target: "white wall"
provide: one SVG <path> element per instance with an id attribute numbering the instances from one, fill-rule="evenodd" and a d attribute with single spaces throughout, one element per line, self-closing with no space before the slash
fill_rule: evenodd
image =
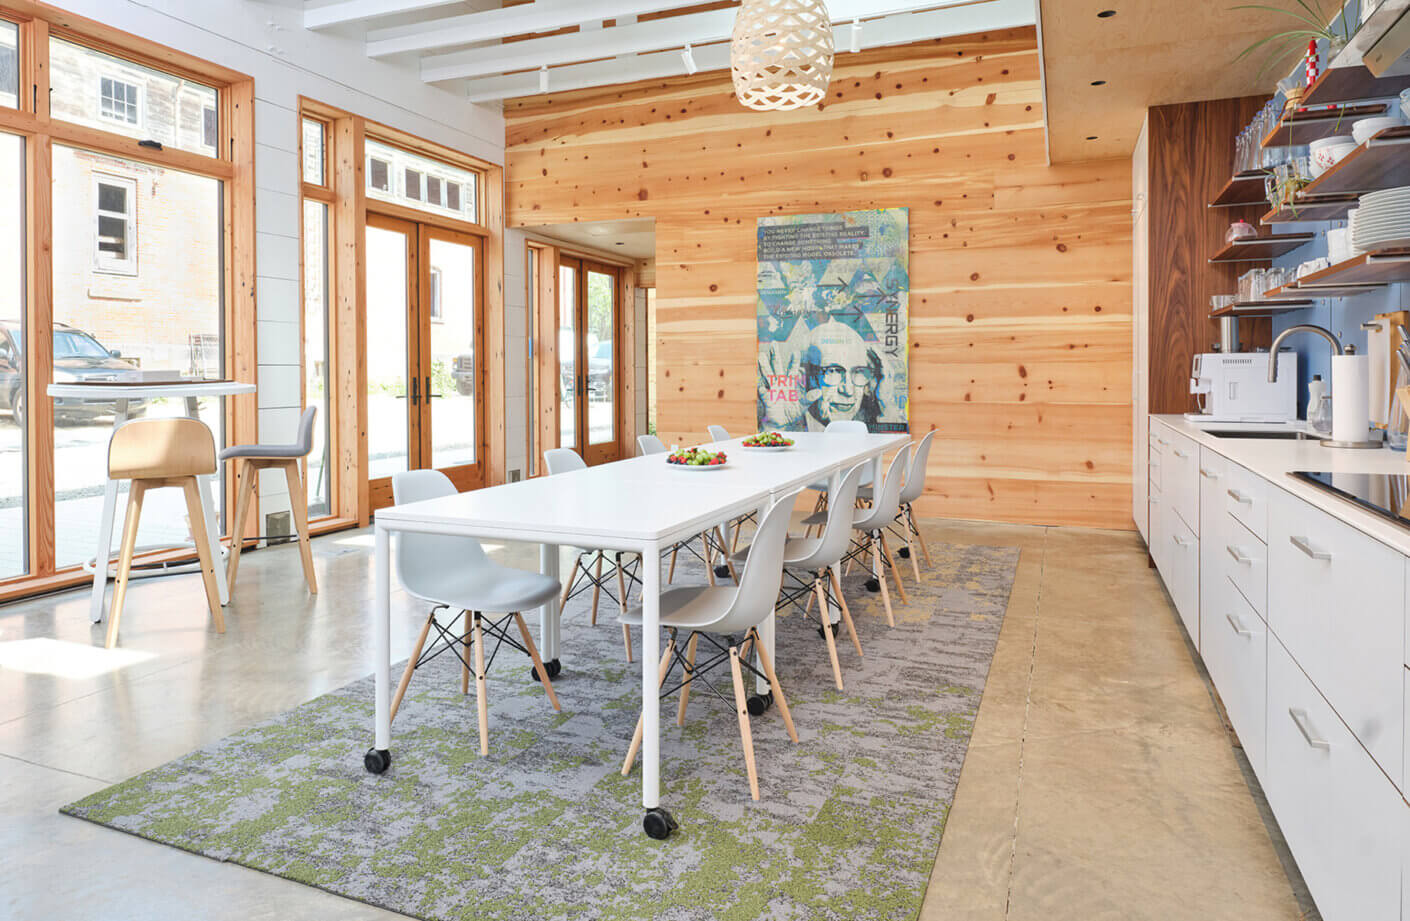
<path id="1" fill-rule="evenodd" d="M 252 76 L 255 82 L 259 428 L 261 441 L 292 440 L 300 406 L 299 184 L 297 107 L 300 94 L 496 163 L 503 163 L 504 125 L 501 113 L 422 83 L 414 71 L 367 59 L 361 41 L 309 32 L 301 27 L 303 3 L 233 0 L 57 0 L 66 9 Z M 510 468 L 523 465 L 523 401 L 523 362 L 509 361 L 511 453 L 517 429 L 519 460 L 510 459 Z M 523 355 L 523 266 L 516 279 L 506 278 L 507 289 L 517 300 L 507 327 L 521 338 L 508 346 L 510 355 Z M 262 509 L 266 514 L 288 509 L 282 474 L 261 481 Z"/>

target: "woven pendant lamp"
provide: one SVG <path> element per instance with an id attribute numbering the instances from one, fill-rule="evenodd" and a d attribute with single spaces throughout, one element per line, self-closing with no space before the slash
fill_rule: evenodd
<path id="1" fill-rule="evenodd" d="M 734 25 L 731 47 L 732 75 L 737 97 L 744 106 L 758 110 L 789 110 L 815 105 L 824 99 L 833 68 L 834 44 L 830 18 L 824 0 L 743 0 Z"/>

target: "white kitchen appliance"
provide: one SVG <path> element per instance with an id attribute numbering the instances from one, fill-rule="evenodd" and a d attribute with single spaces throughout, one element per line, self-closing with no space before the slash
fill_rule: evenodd
<path id="1" fill-rule="evenodd" d="M 1199 397 L 1200 412 L 1187 414 L 1188 418 L 1209 422 L 1291 423 L 1297 420 L 1297 352 L 1281 351 L 1278 356 L 1277 382 L 1268 382 L 1268 356 L 1264 353 L 1204 353 L 1193 356 L 1190 392 Z"/>

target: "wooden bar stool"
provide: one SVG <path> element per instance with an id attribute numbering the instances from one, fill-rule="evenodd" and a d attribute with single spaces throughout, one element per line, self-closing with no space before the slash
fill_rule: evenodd
<path id="1" fill-rule="evenodd" d="M 297 439 L 293 444 L 266 445 L 260 444 L 231 446 L 220 453 L 220 460 L 234 460 L 238 478 L 236 506 L 231 529 L 231 545 L 227 573 L 227 586 L 233 591 L 244 540 L 245 522 L 257 488 L 259 469 L 282 468 L 287 482 L 292 513 L 299 543 L 305 579 L 310 592 L 316 594 L 317 588 L 309 535 L 307 497 L 299 469 L 299 462 L 311 453 L 313 445 L 313 433 L 317 407 L 310 406 L 304 410 L 299 423 Z"/>
<path id="2" fill-rule="evenodd" d="M 108 474 L 111 480 L 129 480 L 129 496 L 106 643 L 107 649 L 115 646 L 135 549 L 143 500 L 147 490 L 164 487 L 181 487 L 184 491 L 191 532 L 195 543 L 208 604 L 217 632 L 224 634 L 225 627 L 215 579 L 215 558 L 208 540 L 198 477 L 215 473 L 217 469 L 215 443 L 210 429 L 198 420 L 189 418 L 133 419 L 115 429 L 109 445 Z"/>

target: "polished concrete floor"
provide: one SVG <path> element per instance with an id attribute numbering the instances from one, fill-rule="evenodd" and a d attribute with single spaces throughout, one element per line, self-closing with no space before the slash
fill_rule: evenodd
<path id="1" fill-rule="evenodd" d="M 921 919 L 1045 919 L 1200 919 L 1297 919 L 1315 916 L 1204 677 L 1136 535 L 1127 533 L 930 521 L 926 532 L 945 541 L 1022 547 L 1018 577 Z M 201 858 L 57 814 L 59 806 L 366 675 L 371 581 L 370 535 L 357 531 L 314 541 L 321 593 L 306 594 L 295 549 L 283 546 L 247 556 L 223 638 L 210 629 L 196 576 L 139 582 L 130 592 L 119 651 L 103 651 L 101 629 L 87 623 L 87 594 L 75 591 L 0 608 L 0 919 L 164 919 L 363 919 L 400 917 L 267 875 Z M 393 653 L 407 655 L 421 608 L 399 593 L 394 596 Z M 536 566 L 536 549 L 506 546 L 493 552 L 517 565 Z"/>

